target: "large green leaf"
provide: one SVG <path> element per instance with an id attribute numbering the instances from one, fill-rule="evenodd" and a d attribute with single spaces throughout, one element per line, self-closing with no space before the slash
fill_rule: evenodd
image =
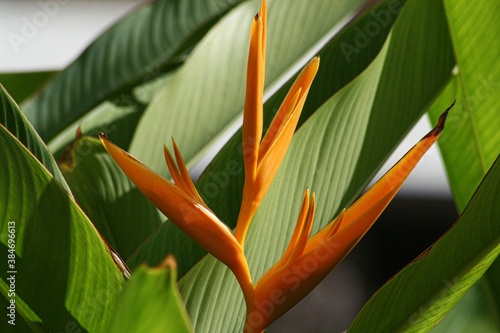
<path id="1" fill-rule="evenodd" d="M 107 98 L 153 78 L 170 68 L 182 60 L 181 54 L 195 43 L 219 17 L 232 7 L 239 0 L 229 1 L 225 0 L 195 1 L 178 0 L 174 1 L 161 0 L 145 5 L 120 21 L 99 37 L 80 57 L 58 76 L 36 100 L 26 108 L 26 113 L 43 139 L 48 141 L 70 124 Z"/>
<path id="2" fill-rule="evenodd" d="M 120 170 L 98 140 L 93 138 L 84 137 L 77 140 L 72 146 L 69 160 L 61 165 L 63 174 L 73 191 L 76 200 L 107 242 L 124 258 L 128 258 L 139 246 L 162 222 L 157 210 L 153 205 L 132 183 Z"/>
<path id="3" fill-rule="evenodd" d="M 462 211 L 477 187 L 484 175 L 500 152 L 500 66 L 498 59 L 500 55 L 500 44 L 498 40 L 500 5 L 498 1 L 486 2 L 478 6 L 465 1 L 444 1 L 448 23 L 457 63 L 457 67 L 453 78 L 429 112 L 432 119 L 437 119 L 440 108 L 451 98 L 457 98 L 457 104 L 449 118 L 449 130 L 443 136 L 439 144 L 456 204 L 458 209 Z"/>
<path id="4" fill-rule="evenodd" d="M 426 332 L 433 328 L 483 274 L 500 252 L 500 206 L 498 202 L 500 198 L 500 162 L 498 158 L 454 227 L 422 256 L 397 275 L 372 297 L 355 320 L 348 332 L 393 332 L 397 331 L 414 332 Z"/>
<path id="5" fill-rule="evenodd" d="M 258 10 L 260 1 L 250 1 L 242 3 L 224 17 L 205 37 L 197 46 L 185 63 L 165 85 L 149 105 L 140 121 L 130 147 L 130 152 L 140 160 L 161 174 L 166 175 L 167 171 L 161 152 L 162 144 L 170 144 L 171 136 L 175 138 L 189 167 L 195 165 L 220 138 L 223 133 L 235 121 L 237 125 L 243 109 L 244 99 L 246 67 L 248 50 L 249 32 L 252 18 Z M 361 1 L 323 1 L 306 2 L 298 0 L 269 1 L 266 73 L 266 85 L 270 91 L 276 90 L 306 62 L 326 42 L 333 29 L 350 17 Z"/>
<path id="6" fill-rule="evenodd" d="M 389 1 L 385 1 L 371 10 L 363 13 L 358 19 L 330 40 L 320 52 L 321 62 L 321 70 L 317 75 L 310 93 L 311 98 L 307 101 L 302 114 L 302 122 L 315 112 L 320 105 L 363 70 L 373 59 L 379 51 L 400 8 L 395 9 L 389 5 Z M 223 147 L 219 155 L 201 175 L 197 186 L 205 201 L 228 226 L 234 228 L 241 200 L 241 192 L 244 181 L 241 150 L 241 130 Z M 197 245 L 170 223 L 165 223 L 128 262 L 131 268 L 143 262 L 157 264 L 169 253 L 174 253 L 179 260 L 179 276 L 181 276 L 200 259 L 205 252 Z M 266 126 L 269 124 L 294 79 L 293 77 L 266 101 L 264 115 Z M 378 16 L 386 18 L 380 28 L 380 33 L 371 39 L 370 43 L 361 45 L 357 42 L 366 26 Z M 358 52 L 345 54 L 339 50 L 353 48 Z M 157 244 L 169 244 L 163 246 Z"/>
<path id="7" fill-rule="evenodd" d="M 2 124 L 0 130 L 0 159 L 2 163 L 0 170 L 0 217 L 1 237 L 0 254 L 4 259 L 15 251 L 15 262 L 9 262 L 9 268 L 1 271 L 0 290 L 2 294 L 2 305 L 15 299 L 17 314 L 16 320 L 21 321 L 25 320 L 35 332 L 59 332 L 68 329 L 76 330 L 80 327 L 91 332 L 104 332 L 106 322 L 114 305 L 114 301 L 122 286 L 123 278 L 106 246 L 86 216 L 52 176 L 40 163 Z M 15 298 L 9 295 L 12 274 L 15 279 Z M 7 331 L 7 323 L 5 319 L 1 321 L 2 331 Z M 15 244 L 9 235 L 15 234 Z"/>
<path id="8" fill-rule="evenodd" d="M 252 274 L 255 280 L 280 257 L 293 230 L 303 192 L 309 186 L 317 195 L 317 211 L 313 233 L 327 224 L 338 211 L 352 202 L 391 150 L 423 113 L 448 80 L 454 63 L 442 6 L 434 1 L 413 1 L 404 7 L 383 50 L 365 72 L 320 107 L 296 133 L 289 150 L 274 182 L 254 218 L 248 234 L 246 251 Z M 180 280 L 180 287 L 195 329 L 221 331 L 240 331 L 245 313 L 243 299 L 235 279 L 227 269 L 210 257 L 206 257 Z M 231 161 L 231 154 L 225 163 Z"/>
<path id="9" fill-rule="evenodd" d="M 453 78 L 429 112 L 432 119 L 436 119 L 440 108 L 451 98 L 457 98 L 457 105 L 450 115 L 448 123 L 449 130 L 444 133 L 439 143 L 450 185 L 458 210 L 462 211 L 486 172 L 500 153 L 500 77 L 500 64 L 498 60 L 500 53 L 500 46 L 498 42 L 498 33 L 500 26 L 497 18 L 500 14 L 500 5 L 498 1 L 482 2 L 480 6 L 474 6 L 466 1 L 444 1 L 445 8 L 457 65 Z M 497 259 L 482 281 L 483 288 L 476 291 L 483 298 L 493 300 L 492 312 L 499 316 L 500 300 L 500 263 Z M 470 316 L 475 309 L 460 307 L 462 317 Z"/>
<path id="10" fill-rule="evenodd" d="M 141 266 L 133 273 L 131 278 L 118 298 L 116 307 L 108 328 L 108 332 L 112 332 L 120 333 L 124 332 L 173 333 L 188 333 L 193 331 L 179 293 L 177 289 L 176 266 L 175 258 L 168 256 L 159 267 L 151 267 Z"/>
<path id="11" fill-rule="evenodd" d="M 0 124 L 4 125 L 5 127 L 19 139 L 21 143 L 27 147 L 34 155 L 47 169 L 55 178 L 67 192 L 71 195 L 71 191 L 64 178 L 52 155 L 46 146 L 18 106 L 2 85 L 0 85 L 0 99 L 1 103 L 0 118 Z"/>

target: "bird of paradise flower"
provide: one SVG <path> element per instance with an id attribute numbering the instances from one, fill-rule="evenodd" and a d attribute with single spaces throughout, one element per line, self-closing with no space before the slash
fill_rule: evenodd
<path id="1" fill-rule="evenodd" d="M 142 192 L 177 226 L 233 272 L 243 292 L 247 309 L 244 332 L 262 332 L 267 326 L 292 307 L 315 287 L 351 250 L 369 229 L 392 199 L 423 155 L 437 139 L 444 127 L 446 116 L 451 106 L 441 116 L 436 127 L 423 138 L 368 191 L 318 233 L 310 237 L 311 228 L 314 221 L 316 197 L 306 189 L 294 232 L 283 255 L 255 284 L 252 280 L 244 250 L 245 237 L 253 217 L 276 174 L 291 141 L 310 87 L 319 67 L 319 58 L 315 57 L 303 69 L 288 92 L 263 139 L 263 99 L 265 66 L 267 1 L 263 0 L 259 11 L 253 20 L 250 33 L 250 45 L 247 70 L 247 82 L 242 131 L 242 141 L 245 177 L 242 202 L 235 230 L 231 231 L 211 210 L 203 201 L 190 177 L 177 144 L 173 141 L 174 157 L 165 146 L 164 151 L 166 162 L 174 183 L 162 177 L 108 140 L 105 134 L 101 133 L 100 138 L 104 146 L 113 159 Z M 287 277 L 294 267 L 301 267 L 309 260 L 314 260 L 317 268 L 299 283 Z M 276 292 L 280 293 L 280 302 L 275 302 Z"/>

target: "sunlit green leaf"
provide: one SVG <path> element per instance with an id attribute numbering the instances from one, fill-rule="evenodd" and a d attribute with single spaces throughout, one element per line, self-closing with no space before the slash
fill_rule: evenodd
<path id="1" fill-rule="evenodd" d="M 191 325 L 176 284 L 176 263 L 173 257 L 168 257 L 157 267 L 151 267 L 141 266 L 136 270 L 118 298 L 116 307 L 109 326 L 108 332 L 114 333 L 131 332 L 166 333 L 184 333 L 193 332 Z"/>
<path id="2" fill-rule="evenodd" d="M 500 45 L 497 41 L 500 24 L 497 18 L 500 13 L 499 2 L 485 2 L 478 6 L 465 1 L 443 1 L 445 8 L 457 65 L 454 75 L 438 100 L 434 103 L 429 111 L 431 119 L 436 119 L 440 109 L 449 99 L 456 98 L 458 103 L 450 116 L 448 123 L 449 130 L 444 132 L 439 144 L 457 209 L 462 211 L 490 166 L 500 153 L 500 73 L 500 64 L 498 60 L 500 53 Z M 490 310 L 499 318 L 500 296 L 500 263 L 497 259 L 481 283 L 483 287 L 475 293 L 482 293 L 482 298 L 491 299 Z M 463 312 L 467 309 L 462 306 L 462 318 L 472 314 Z"/>
<path id="3" fill-rule="evenodd" d="M 182 66 L 163 87 L 149 105 L 140 121 L 130 147 L 130 153 L 159 173 L 167 176 L 167 169 L 161 153 L 163 144 L 170 145 L 172 135 L 178 144 L 189 167 L 194 166 L 213 146 L 233 124 L 237 126 L 243 110 L 250 24 L 259 7 L 260 2 L 255 0 L 242 3 L 222 18 L 199 43 Z M 351 17 L 362 1 L 320 1 L 308 2 L 293 0 L 269 1 L 266 84 L 269 92 L 277 90 L 287 79 L 295 74 L 328 40 L 334 30 Z"/>

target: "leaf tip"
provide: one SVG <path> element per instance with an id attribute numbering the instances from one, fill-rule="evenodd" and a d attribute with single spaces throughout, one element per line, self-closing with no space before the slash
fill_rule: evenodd
<path id="1" fill-rule="evenodd" d="M 175 256 L 168 254 L 164 259 L 158 266 L 158 268 L 167 268 L 167 269 L 176 271 L 177 269 L 177 262 L 174 257 Z"/>
<path id="2" fill-rule="evenodd" d="M 427 137 L 436 136 L 440 134 L 444 128 L 447 116 L 450 110 L 452 109 L 456 102 L 456 98 L 451 105 L 441 114 L 438 120 L 438 122 L 435 128 L 428 133 L 429 134 L 425 136 Z"/>

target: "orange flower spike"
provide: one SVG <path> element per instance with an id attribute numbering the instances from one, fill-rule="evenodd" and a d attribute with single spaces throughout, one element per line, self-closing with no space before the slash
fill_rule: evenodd
<path id="1" fill-rule="evenodd" d="M 243 198 L 235 234 L 238 241 L 243 245 L 250 222 L 273 179 L 285 154 L 294 132 L 310 86 L 319 67 L 319 58 L 314 58 L 303 70 L 292 86 L 261 143 L 263 122 L 263 98 L 265 70 L 266 27 L 267 3 L 263 0 L 259 14 L 254 17 L 250 34 L 250 46 L 247 71 L 247 85 L 242 132 L 245 175 L 245 183 L 243 191 Z"/>
<path id="2" fill-rule="evenodd" d="M 401 187 L 408 176 L 425 153 L 438 138 L 444 127 L 446 117 L 453 104 L 441 116 L 436 127 L 423 138 L 371 188 L 349 208 L 345 210 L 327 226 L 307 241 L 305 248 L 302 244 L 308 236 L 314 215 L 314 196 L 310 204 L 306 199 L 309 195 L 307 191 L 295 230 L 288 247 L 283 256 L 256 284 L 254 297 L 249 308 L 247 306 L 247 316 L 245 324 L 245 333 L 262 332 L 267 326 L 293 306 L 310 292 L 351 250 L 375 222 Z"/>
<path id="3" fill-rule="evenodd" d="M 174 141 L 174 148 L 178 166 L 176 166 L 169 151 L 165 147 L 165 155 L 169 169 L 176 184 L 175 185 L 152 170 L 129 154 L 112 143 L 102 132 L 99 137 L 105 148 L 114 160 L 144 195 L 178 227 L 206 250 L 232 270 L 241 286 L 246 298 L 250 298 L 253 293 L 253 287 L 246 259 L 242 247 L 237 241 L 228 227 L 218 219 L 215 215 L 203 202 L 192 182 L 177 147 Z"/>

